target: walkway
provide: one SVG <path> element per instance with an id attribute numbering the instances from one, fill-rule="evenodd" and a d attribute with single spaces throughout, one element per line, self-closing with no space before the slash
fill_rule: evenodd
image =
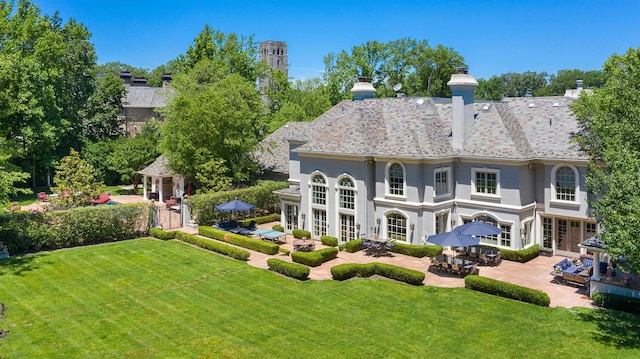
<path id="1" fill-rule="evenodd" d="M 556 256 L 552 257 L 538 257 L 526 263 L 520 263 L 503 260 L 499 266 L 493 267 L 480 266 L 480 275 L 487 277 L 543 291 L 548 294 L 551 300 L 550 307 L 583 307 L 594 308 L 587 290 L 575 287 L 553 283 L 553 277 L 550 273 L 557 262 L 561 261 L 564 257 Z M 363 263 L 378 262 L 396 265 L 425 273 L 424 285 L 443 287 L 464 287 L 464 279 L 452 275 L 429 271 L 430 258 L 417 258 L 395 253 L 389 256 L 374 257 L 367 255 L 362 250 L 352 254 L 341 250 L 336 258 L 317 267 L 312 267 L 310 271 L 310 280 L 332 280 L 331 267 L 346 263 Z M 267 259 L 275 257 L 291 263 L 291 256 L 280 254 L 273 256 L 249 250 L 251 254 L 247 264 L 259 268 L 268 269 Z M 293 242 L 295 238 L 289 233 L 286 237 L 286 243 L 281 244 L 281 247 L 293 252 Z M 262 228 L 271 228 L 276 222 L 258 226 Z M 192 234 L 196 231 L 186 228 L 179 229 Z M 316 249 L 326 248 L 317 240 Z"/>

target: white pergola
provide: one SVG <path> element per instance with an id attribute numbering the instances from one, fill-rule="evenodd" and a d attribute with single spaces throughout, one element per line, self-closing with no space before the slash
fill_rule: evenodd
<path id="1" fill-rule="evenodd" d="M 167 166 L 168 160 L 166 157 L 161 155 L 151 164 L 137 173 L 143 174 L 143 199 L 149 200 L 148 179 L 151 178 L 151 193 L 158 193 L 158 201 L 163 204 L 164 198 L 172 195 L 181 199 L 184 193 L 184 178 L 170 171 Z M 172 182 L 173 184 L 170 193 L 165 193 L 164 186 L 162 185 L 165 178 L 172 178 Z"/>
<path id="2" fill-rule="evenodd" d="M 578 244 L 579 247 L 584 248 L 593 252 L 594 254 L 593 274 L 591 279 L 598 281 L 601 279 L 600 266 L 601 259 L 599 254 L 606 252 L 603 244 L 600 240 L 597 235 L 590 238 Z"/>

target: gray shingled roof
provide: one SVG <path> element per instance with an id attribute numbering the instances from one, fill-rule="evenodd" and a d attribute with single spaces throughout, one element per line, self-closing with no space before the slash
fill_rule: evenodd
<path id="1" fill-rule="evenodd" d="M 138 172 L 143 175 L 152 176 L 172 176 L 174 173 L 168 169 L 167 164 L 168 164 L 168 160 L 165 156 L 161 155 L 151 164 L 142 170 Z"/>
<path id="2" fill-rule="evenodd" d="M 474 103 L 475 121 L 470 138 L 465 141 L 463 149 L 456 152 L 451 145 L 451 99 L 406 97 L 371 99 L 360 101 L 342 101 L 310 123 L 289 123 L 262 141 L 262 149 L 268 142 L 271 152 L 258 155 L 265 168 L 284 173 L 288 173 L 288 139 L 304 142 L 295 151 L 303 153 L 356 155 L 419 159 L 433 159 L 457 157 L 524 160 L 543 159 L 570 160 L 585 160 L 575 145 L 569 142 L 573 132 L 578 131 L 580 125 L 568 106 L 574 99 L 562 97 L 506 98 L 497 102 L 478 102 Z"/>
<path id="3" fill-rule="evenodd" d="M 174 90 L 157 87 L 137 86 L 128 86 L 126 89 L 125 99 L 123 105 L 124 107 L 143 108 L 159 108 L 164 107 L 168 97 Z"/>

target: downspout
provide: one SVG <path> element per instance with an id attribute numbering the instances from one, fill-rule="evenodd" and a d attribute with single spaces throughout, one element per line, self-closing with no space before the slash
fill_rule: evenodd
<path id="1" fill-rule="evenodd" d="M 457 208 L 458 204 L 457 199 L 458 201 L 457 191 L 459 183 L 459 173 L 461 165 L 461 163 L 460 158 L 457 158 L 456 160 L 455 187 L 454 192 L 453 213 L 454 218 L 456 221 L 456 225 L 458 225 L 457 220 L 458 216 L 457 215 Z M 453 230 L 452 220 L 450 219 L 449 224 L 448 222 L 447 226 L 451 226 L 448 230 Z"/>
<path id="2" fill-rule="evenodd" d="M 533 180 L 534 186 L 533 184 L 534 192 L 534 201 L 533 218 L 532 235 L 534 240 L 534 244 L 541 244 L 537 235 L 537 229 L 539 224 L 537 218 L 537 193 L 536 176 L 534 170 L 533 172 L 533 167 L 534 167 L 532 162 L 529 162 L 528 169 L 529 173 L 533 176 Z"/>

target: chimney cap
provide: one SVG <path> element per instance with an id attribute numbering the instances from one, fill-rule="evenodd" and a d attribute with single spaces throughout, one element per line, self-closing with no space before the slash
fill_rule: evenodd
<path id="1" fill-rule="evenodd" d="M 468 74 L 468 72 L 469 68 L 467 67 L 459 67 L 457 68 L 458 74 Z"/>

